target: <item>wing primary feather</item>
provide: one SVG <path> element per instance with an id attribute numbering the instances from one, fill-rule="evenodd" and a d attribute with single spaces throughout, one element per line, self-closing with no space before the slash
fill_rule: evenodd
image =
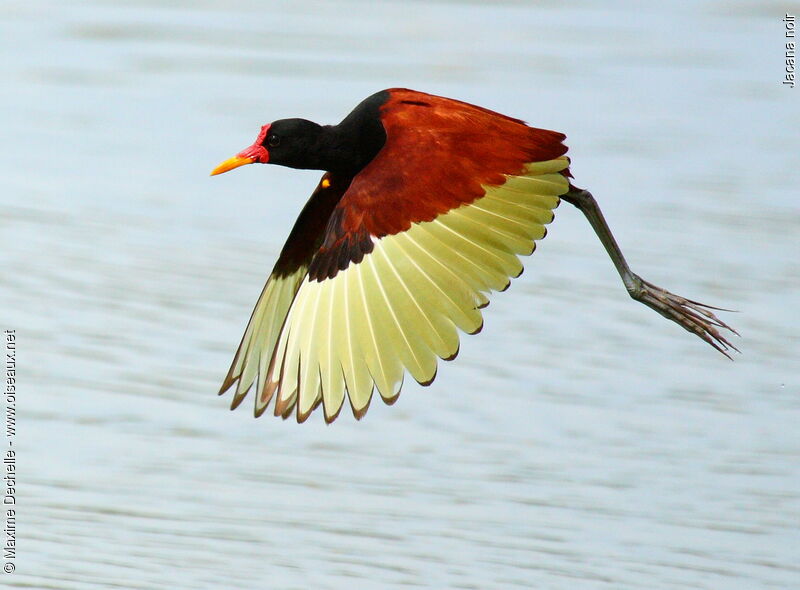
<path id="1" fill-rule="evenodd" d="M 313 289 L 309 279 L 306 279 L 299 290 L 284 327 L 288 332 L 286 343 L 283 353 L 284 357 L 279 379 L 280 383 L 277 394 L 275 413 L 282 415 L 292 407 L 299 397 L 301 390 L 300 376 L 301 370 L 300 358 L 303 341 L 304 331 L 307 327 L 309 302 L 313 297 Z"/>
<path id="2" fill-rule="evenodd" d="M 391 365 L 395 352 L 392 340 L 388 336 L 382 322 L 377 300 L 369 298 L 364 276 L 374 268 L 363 261 L 356 268 L 359 288 L 365 321 L 368 341 L 362 343 L 362 347 L 369 351 L 365 354 L 371 376 L 382 398 L 395 398 L 395 386 L 400 381 Z M 382 341 L 378 342 L 378 331 L 380 325 Z M 370 295 L 375 296 L 373 291 L 369 291 Z"/>
<path id="3" fill-rule="evenodd" d="M 443 222 L 439 219 L 435 219 L 432 223 L 443 228 L 461 242 L 463 246 L 469 249 L 476 250 L 478 255 L 483 257 L 483 262 L 495 269 L 498 272 L 507 276 L 517 276 L 521 271 L 521 264 L 515 256 L 511 255 L 504 258 L 497 252 L 487 248 L 479 243 L 468 238 Z"/>
<path id="4" fill-rule="evenodd" d="M 441 277 L 447 290 L 462 297 L 466 306 L 478 308 L 486 303 L 486 298 L 481 292 L 483 288 L 474 285 L 470 280 L 469 270 L 466 274 L 456 274 L 451 265 L 447 263 L 449 256 L 455 251 L 452 247 L 435 239 L 427 229 L 430 224 L 420 224 L 413 227 L 408 236 L 409 240 L 421 255 L 415 260 L 425 266 L 425 270 L 430 277 Z"/>
<path id="5" fill-rule="evenodd" d="M 354 274 L 353 270 L 357 266 L 352 266 L 342 273 L 340 278 L 343 282 L 345 308 L 343 312 L 346 329 L 346 338 L 349 351 L 349 366 L 345 367 L 346 377 L 345 381 L 352 410 L 355 418 L 360 419 L 368 409 L 372 393 L 372 381 L 366 368 L 365 359 L 360 358 L 361 349 L 355 333 L 357 328 L 355 322 L 360 320 L 354 312 L 355 295 Z"/>
<path id="6" fill-rule="evenodd" d="M 346 338 L 346 325 L 344 287 L 341 277 L 337 275 L 335 279 L 330 279 L 334 312 L 332 326 L 332 337 L 335 341 L 332 348 L 337 357 L 336 364 L 330 367 L 331 375 L 333 379 L 333 372 L 338 370 L 342 377 L 342 388 L 331 390 L 331 396 L 331 409 L 332 413 L 338 414 L 345 399 L 347 387 L 347 380 L 350 364 L 350 348 Z M 325 399 L 326 409 L 328 404 Z"/>
<path id="7" fill-rule="evenodd" d="M 292 313 L 292 309 L 290 309 L 279 335 L 278 340 L 272 353 L 266 374 L 265 383 L 263 389 L 256 398 L 254 412 L 256 417 L 261 416 L 274 395 L 281 389 L 281 377 L 283 369 L 286 345 L 291 325 L 289 317 Z"/>
<path id="8" fill-rule="evenodd" d="M 507 277 L 505 274 L 492 270 L 480 265 L 477 261 L 470 257 L 465 255 L 461 249 L 453 248 L 451 244 L 447 244 L 440 234 L 444 230 L 436 231 L 435 227 L 430 224 L 419 224 L 419 231 L 425 233 L 438 244 L 438 248 L 454 256 L 456 265 L 460 263 L 464 271 L 465 278 L 472 281 L 473 288 L 483 294 L 483 301 L 480 303 L 485 306 L 489 302 L 486 296 L 492 289 L 496 290 L 496 285 L 501 282 L 505 284 Z"/>
<path id="9" fill-rule="evenodd" d="M 418 381 L 428 381 L 430 373 L 430 360 L 426 363 L 423 358 L 427 356 L 429 360 L 433 353 L 424 345 L 420 344 L 414 345 L 411 338 L 406 332 L 406 328 L 409 323 L 406 318 L 401 319 L 392 302 L 392 298 L 387 293 L 384 283 L 387 277 L 382 277 L 376 266 L 375 256 L 368 256 L 365 263 L 370 266 L 372 271 L 371 275 L 376 283 L 377 291 L 384 302 L 390 316 L 387 320 L 387 331 L 395 331 L 394 335 L 388 337 L 396 342 L 396 351 L 401 358 L 403 364 Z M 394 297 L 401 297 L 403 293 L 397 292 Z M 435 371 L 435 359 L 433 365 Z M 398 386 L 397 395 L 400 388 Z M 384 396 L 385 400 L 389 398 Z"/>
<path id="10" fill-rule="evenodd" d="M 417 334 L 435 356 L 445 357 L 450 354 L 451 345 L 449 341 L 455 340 L 457 346 L 458 339 L 454 326 L 451 321 L 446 318 L 440 317 L 431 310 L 426 309 L 417 299 L 412 290 L 407 284 L 398 268 L 394 264 L 385 248 L 376 249 L 382 257 L 398 284 L 412 304 L 408 309 L 409 313 L 413 314 L 407 325 L 418 327 Z M 432 375 L 424 381 L 430 382 Z M 418 378 L 414 375 L 415 379 L 421 383 Z M 422 350 L 422 343 L 418 346 Z M 435 373 L 435 359 L 434 361 L 434 375 Z"/>
<path id="11" fill-rule="evenodd" d="M 336 306 L 337 302 L 336 292 L 340 282 L 333 279 L 321 281 L 322 292 L 327 303 L 326 332 L 321 338 L 325 343 L 320 362 L 321 385 L 325 418 L 328 423 L 332 422 L 338 415 L 344 399 L 344 379 L 342 366 L 338 354 L 339 349 L 337 343 L 338 328 L 336 320 L 341 318 L 340 311 Z"/>
<path id="12" fill-rule="evenodd" d="M 443 220 L 448 226 L 473 242 L 479 242 L 483 245 L 496 251 L 497 256 L 504 260 L 510 260 L 510 256 L 528 255 L 532 253 L 534 240 L 540 238 L 544 226 L 537 221 L 526 221 L 525 226 L 525 236 L 521 235 L 520 231 L 510 229 L 499 224 L 494 223 L 495 219 L 487 214 L 482 210 L 472 207 L 459 211 L 458 215 Z"/>
<path id="13" fill-rule="evenodd" d="M 450 293 L 447 285 L 434 273 L 427 272 L 421 265 L 423 259 L 418 259 L 405 248 L 407 247 L 414 248 L 421 256 L 429 258 L 428 254 L 412 239 L 409 231 L 401 234 L 397 234 L 395 242 L 400 250 L 402 250 L 410 264 L 414 266 L 419 274 L 429 283 L 438 294 L 430 298 L 428 302 L 439 306 L 457 326 L 467 333 L 474 333 L 479 330 L 482 325 L 482 318 L 474 299 L 467 294 L 459 293 L 455 289 Z M 461 302 L 457 301 L 452 297 L 460 295 Z"/>
<path id="14" fill-rule="evenodd" d="M 317 282 L 308 282 L 305 288 L 311 291 L 305 298 L 313 300 L 308 304 L 309 309 L 303 314 L 301 332 L 298 344 L 300 348 L 300 381 L 298 388 L 297 418 L 299 422 L 304 422 L 316 406 L 320 391 L 318 349 L 315 340 L 319 332 L 317 326 L 319 310 L 321 305 L 321 285 Z"/>

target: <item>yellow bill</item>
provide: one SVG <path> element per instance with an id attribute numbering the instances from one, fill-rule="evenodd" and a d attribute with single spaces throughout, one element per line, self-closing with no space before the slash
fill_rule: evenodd
<path id="1" fill-rule="evenodd" d="M 217 167 L 213 169 L 210 175 L 213 176 L 223 173 L 244 165 L 254 163 L 256 160 L 250 157 L 243 157 L 237 155 L 222 162 Z"/>

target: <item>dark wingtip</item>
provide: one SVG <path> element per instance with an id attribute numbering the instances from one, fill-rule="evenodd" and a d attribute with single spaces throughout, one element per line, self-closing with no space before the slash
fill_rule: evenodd
<path id="1" fill-rule="evenodd" d="M 285 411 L 283 411 L 280 415 L 280 416 L 283 420 L 287 420 L 288 419 L 292 416 L 294 407 L 296 400 L 291 403 L 292 404 L 287 404 Z"/>
<path id="2" fill-rule="evenodd" d="M 323 400 L 320 394 L 310 409 L 305 413 L 300 413 L 300 403 L 297 404 L 297 420 L 298 424 L 304 423 L 319 406 Z"/>
<path id="3" fill-rule="evenodd" d="M 256 418 L 260 418 L 265 412 L 269 404 L 265 404 L 259 408 L 257 405 L 254 408 L 254 417 Z"/>
<path id="4" fill-rule="evenodd" d="M 336 420 L 339 415 L 341 411 L 342 404 L 339 408 L 333 415 L 329 417 L 327 412 L 326 411 L 322 412 L 324 413 L 324 418 L 327 425 L 331 424 Z"/>
<path id="5" fill-rule="evenodd" d="M 279 384 L 278 382 L 271 383 L 267 378 L 261 391 L 256 399 L 258 399 L 254 407 L 254 414 L 256 418 L 260 417 L 264 413 L 278 388 Z"/>
<path id="6" fill-rule="evenodd" d="M 231 370 L 228 374 L 224 379 L 218 392 L 219 397 L 220 396 L 227 392 L 230 387 L 235 383 L 237 379 L 231 378 Z"/>
<path id="7" fill-rule="evenodd" d="M 366 405 L 362 409 L 358 410 L 352 405 L 352 399 L 351 402 L 351 408 L 354 416 L 356 420 L 361 420 L 366 414 L 368 410 L 371 403 L 372 397 L 371 393 Z"/>
<path id="8" fill-rule="evenodd" d="M 235 410 L 242 402 L 246 397 L 250 389 L 240 394 L 235 394 L 231 402 L 231 408 L 230 406 L 231 411 Z"/>
<path id="9" fill-rule="evenodd" d="M 451 361 L 455 360 L 458 355 L 460 351 L 460 341 L 457 346 L 455 351 L 450 355 L 445 357 L 442 357 L 442 360 L 447 361 Z"/>
<path id="10" fill-rule="evenodd" d="M 400 394 L 400 390 L 392 396 L 388 397 L 382 397 L 383 400 L 386 405 L 390 406 L 394 405 L 399 398 Z"/>
<path id="11" fill-rule="evenodd" d="M 434 372 L 430 379 L 426 381 L 418 381 L 419 384 L 424 387 L 430 386 L 434 381 L 436 378 L 438 371 L 438 364 L 435 368 Z"/>

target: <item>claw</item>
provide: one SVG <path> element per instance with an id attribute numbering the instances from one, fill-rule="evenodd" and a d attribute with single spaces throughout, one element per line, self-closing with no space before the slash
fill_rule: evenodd
<path id="1" fill-rule="evenodd" d="M 636 293 L 632 294 L 633 298 L 652 308 L 663 316 L 675 322 L 688 331 L 695 334 L 731 360 L 730 350 L 740 352 L 719 330 L 727 330 L 733 334 L 739 336 L 738 332 L 716 316 L 711 310 L 720 311 L 731 311 L 707 305 L 676 295 L 640 278 L 636 277 L 640 282 L 641 288 Z"/>

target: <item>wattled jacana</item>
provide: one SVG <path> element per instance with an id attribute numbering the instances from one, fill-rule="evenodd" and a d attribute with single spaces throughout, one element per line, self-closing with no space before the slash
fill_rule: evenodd
<path id="1" fill-rule="evenodd" d="M 231 409 L 237 407 L 256 382 L 255 415 L 260 416 L 275 396 L 274 414 L 304 421 L 321 402 L 328 423 L 337 418 L 347 394 L 356 419 L 366 413 L 375 386 L 387 404 L 397 399 L 406 369 L 420 384 L 430 384 L 436 375 L 437 358 L 454 359 L 459 347 L 457 328 L 471 335 L 482 329 L 482 312 L 491 291 L 502 291 L 523 271 L 519 256 L 531 254 L 562 199 L 582 210 L 616 266 L 629 295 L 708 342 L 723 354 L 734 347 L 717 329 L 733 330 L 713 314 L 711 307 L 677 296 L 644 280 L 630 270 L 593 196 L 571 184 L 565 134 L 530 127 L 521 121 L 467 103 L 405 89 L 389 89 L 366 98 L 340 124 L 326 127 L 303 119 L 283 119 L 263 126 L 254 144 L 217 167 L 212 176 L 254 162 L 326 171 L 300 214 L 257 303 L 219 394 L 236 385 Z"/>

